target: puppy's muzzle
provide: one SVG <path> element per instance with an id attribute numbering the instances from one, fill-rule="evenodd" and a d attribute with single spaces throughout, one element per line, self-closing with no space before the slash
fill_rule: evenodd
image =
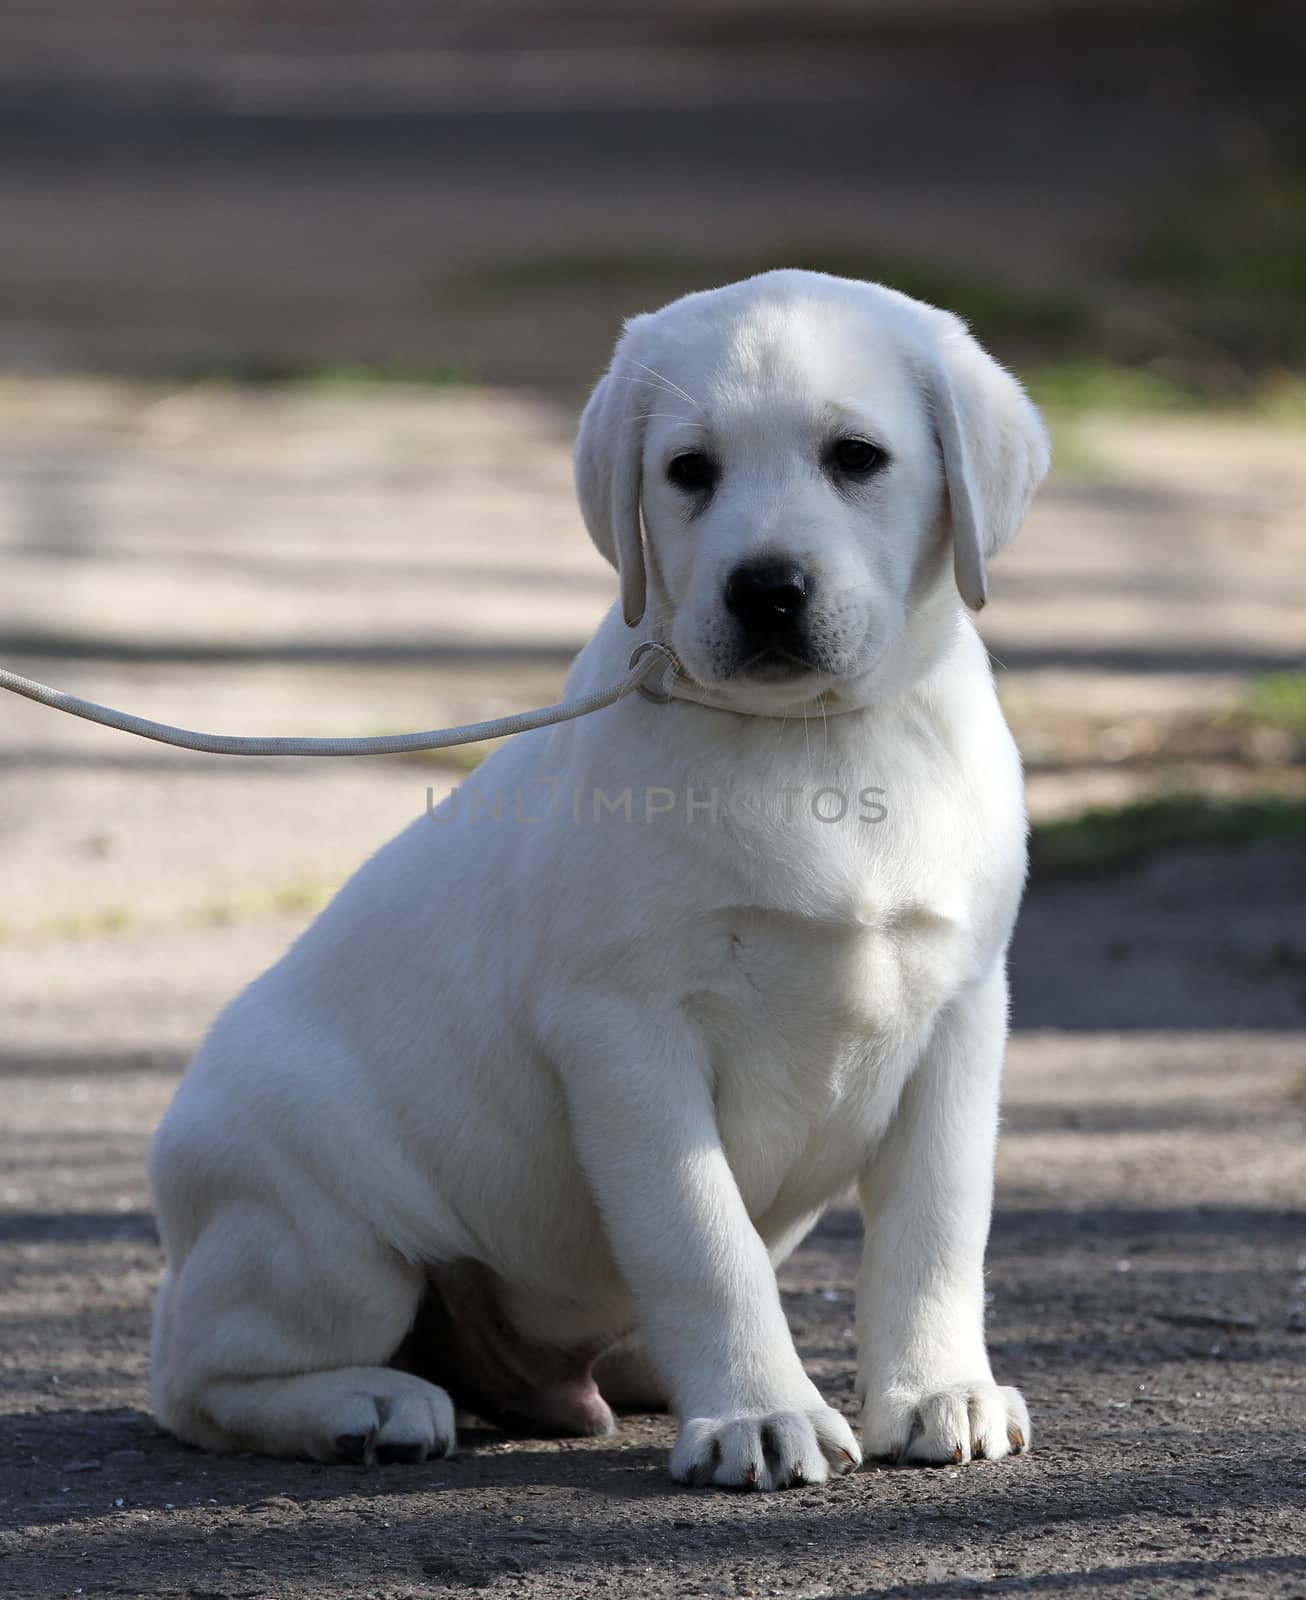
<path id="1" fill-rule="evenodd" d="M 799 565 L 781 560 L 760 560 L 742 563 L 729 574 L 724 589 L 724 606 L 739 627 L 741 666 L 767 668 L 787 663 L 793 668 L 807 665 L 806 626 L 812 581 Z"/>

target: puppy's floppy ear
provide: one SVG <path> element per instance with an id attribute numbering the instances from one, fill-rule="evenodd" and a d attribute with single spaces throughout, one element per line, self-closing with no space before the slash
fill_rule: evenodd
<path id="1" fill-rule="evenodd" d="M 611 366 L 594 390 L 581 417 L 574 457 L 577 492 L 582 515 L 597 550 L 618 570 L 623 616 L 628 627 L 635 627 L 643 617 L 646 604 L 646 581 L 640 509 L 645 408 L 640 384 L 629 380 L 637 374 L 624 372 L 621 343 Z"/>
<path id="2" fill-rule="evenodd" d="M 945 470 L 957 587 L 967 607 L 978 612 L 987 600 L 987 561 L 1015 535 L 1050 464 L 1050 443 L 1041 415 L 1018 382 L 973 339 L 959 319 L 945 313 L 938 318 L 927 365 L 926 387 Z"/>

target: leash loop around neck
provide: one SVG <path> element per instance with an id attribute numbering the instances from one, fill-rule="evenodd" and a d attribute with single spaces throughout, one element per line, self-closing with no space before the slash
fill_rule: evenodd
<path id="1" fill-rule="evenodd" d="M 676 679 L 683 676 L 683 669 L 678 657 L 668 646 L 649 640 L 638 645 L 632 653 L 628 665 L 633 671 L 653 653 L 659 653 L 663 667 L 660 679 L 655 681 L 652 669 L 639 681 L 639 692 L 646 699 L 655 704 L 668 704 L 674 697 L 671 686 Z"/>
<path id="2" fill-rule="evenodd" d="M 630 657 L 631 669 L 650 660 L 662 659 L 663 670 L 660 678 L 651 673 L 638 684 L 641 696 L 655 704 L 665 704 L 678 701 L 706 709 L 726 712 L 736 716 L 755 717 L 770 721 L 807 720 L 866 709 L 866 702 L 844 698 L 836 692 L 827 689 L 811 700 L 787 707 L 755 709 L 726 698 L 693 679 L 685 670 L 674 650 L 660 642 L 649 640 L 638 645 Z"/>

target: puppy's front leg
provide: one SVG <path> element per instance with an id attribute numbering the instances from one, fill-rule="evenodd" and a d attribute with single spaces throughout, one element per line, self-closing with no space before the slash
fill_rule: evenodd
<path id="1" fill-rule="evenodd" d="M 802 1369 L 784 1316 L 771 1262 L 745 1208 L 719 1138 L 706 1049 L 681 1017 L 650 1019 L 645 1011 L 591 1000 L 579 1009 L 585 1018 L 559 1045 L 578 1154 L 592 1185 L 614 1256 L 629 1286 L 645 1347 L 667 1389 L 682 1428 L 670 1468 L 680 1482 L 760 1489 L 819 1482 L 859 1464 L 859 1449 L 845 1419 L 828 1407 Z"/>
<path id="2" fill-rule="evenodd" d="M 915 1463 L 953 1463 L 1004 1456 L 1027 1448 L 1031 1435 L 1027 1408 L 1017 1389 L 995 1386 L 984 1340 L 984 1261 L 991 1211 L 1000 1080 L 1006 1037 L 1006 980 L 1000 962 L 946 1012 L 905 1091 L 894 1121 L 860 1183 L 865 1220 L 865 1248 L 858 1285 L 859 1391 L 863 1398 L 863 1441 L 868 1456 Z"/>

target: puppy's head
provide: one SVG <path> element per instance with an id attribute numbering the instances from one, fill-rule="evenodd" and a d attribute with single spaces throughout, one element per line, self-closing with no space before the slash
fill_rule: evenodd
<path id="1" fill-rule="evenodd" d="M 1016 381 L 981 349 L 956 317 L 882 287 L 800 271 L 780 271 L 676 302 L 628 323 L 611 365 L 585 408 L 575 453 L 582 515 L 598 548 L 619 570 L 625 622 L 671 644 L 693 678 L 749 709 L 778 709 L 841 687 L 874 696 L 955 627 L 957 596 L 975 610 L 985 603 L 987 559 L 1015 533 L 1048 466 L 1049 446 L 1040 417 Z"/>

